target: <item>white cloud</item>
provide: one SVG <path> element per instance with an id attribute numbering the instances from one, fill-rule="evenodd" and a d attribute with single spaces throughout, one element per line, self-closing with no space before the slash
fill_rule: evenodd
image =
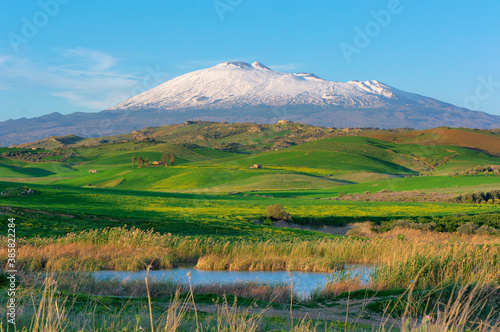
<path id="1" fill-rule="evenodd" d="M 0 66 L 1 66 L 8 62 L 11 58 L 10 56 L 6 56 L 0 55 Z"/>
<path id="2" fill-rule="evenodd" d="M 113 57 L 107 54 L 87 49 L 81 48 L 74 49 L 68 49 L 60 51 L 64 56 L 73 58 L 80 59 L 80 64 L 87 67 L 90 71 L 97 72 L 103 72 L 108 70 L 112 68 L 116 64 L 117 60 Z"/>
<path id="3" fill-rule="evenodd" d="M 45 66 L 24 58 L 0 55 L 0 90 L 24 90 L 28 88 L 43 89 L 47 94 L 63 98 L 73 105 L 86 107 L 95 110 L 101 110 L 111 107 L 127 98 L 131 97 L 131 92 L 141 85 L 144 78 L 123 73 L 117 69 L 118 59 L 108 54 L 82 48 L 66 50 L 58 50 L 62 56 L 56 65 L 50 66 Z"/>

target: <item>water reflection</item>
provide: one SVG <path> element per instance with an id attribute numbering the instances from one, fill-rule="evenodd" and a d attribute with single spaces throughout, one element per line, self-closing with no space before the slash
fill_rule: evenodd
<path id="1" fill-rule="evenodd" d="M 328 279 L 339 275 L 339 273 L 347 273 L 351 277 L 359 277 L 363 285 L 368 282 L 370 273 L 374 270 L 372 265 L 345 265 L 345 270 L 342 272 L 331 273 L 317 272 L 303 272 L 295 271 L 291 272 L 283 271 L 209 271 L 199 270 L 192 267 L 182 267 L 169 270 L 156 270 L 150 271 L 150 278 L 158 280 L 171 280 L 188 283 L 187 273 L 191 271 L 191 281 L 192 285 L 212 284 L 216 283 L 220 284 L 224 284 L 240 282 L 258 282 L 272 284 L 284 284 L 289 285 L 292 280 L 294 290 L 299 296 L 305 296 L 318 287 L 323 287 L 326 283 Z M 125 271 L 99 271 L 91 273 L 98 279 L 116 278 L 120 280 L 131 280 L 144 279 L 146 272 L 144 271 L 131 272 Z"/>

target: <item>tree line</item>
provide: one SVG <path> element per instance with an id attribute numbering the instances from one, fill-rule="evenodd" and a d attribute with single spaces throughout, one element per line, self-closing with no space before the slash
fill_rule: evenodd
<path id="1" fill-rule="evenodd" d="M 54 160 L 62 162 L 67 160 L 67 159 L 76 157 L 76 154 L 70 150 L 47 151 L 39 152 L 35 152 L 20 150 L 16 151 L 8 151 L 1 154 L 0 156 L 11 159 L 19 160 L 27 162 L 49 162 L 53 160 L 49 157 L 59 157 L 57 158 L 53 158 Z"/>
<path id="2" fill-rule="evenodd" d="M 161 158 L 160 163 L 166 166 L 175 164 L 176 158 L 174 154 L 167 153 L 163 153 Z M 135 156 L 131 158 L 132 162 L 132 164 L 137 164 L 139 169 L 140 167 L 149 165 L 151 161 L 149 157 L 141 158 L 143 157 L 135 157 Z"/>
<path id="3" fill-rule="evenodd" d="M 450 176 L 455 176 L 474 175 L 483 174 L 487 176 L 493 171 L 493 175 L 498 176 L 500 176 L 500 168 L 495 168 L 492 166 L 476 166 L 476 167 L 469 169 L 464 170 L 459 172 L 451 173 Z"/>

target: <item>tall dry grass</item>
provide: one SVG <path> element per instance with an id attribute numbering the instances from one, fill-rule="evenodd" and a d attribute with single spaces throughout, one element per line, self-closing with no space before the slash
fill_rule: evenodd
<path id="1" fill-rule="evenodd" d="M 284 303 L 289 303 L 292 295 L 296 299 L 296 294 L 291 294 L 290 289 L 290 285 L 282 284 L 273 284 L 261 283 L 252 281 L 248 282 L 239 282 L 223 284 L 217 283 L 194 285 L 189 286 L 189 284 L 175 280 L 149 279 L 148 284 L 150 298 L 169 298 L 174 297 L 176 293 L 187 294 L 191 292 L 195 295 L 204 294 L 213 294 L 217 296 L 221 296 L 232 295 L 241 298 L 249 298 L 267 302 Z M 139 297 L 148 297 L 148 291 L 143 280 L 136 279 L 132 280 L 123 280 L 115 278 L 105 279 L 97 279 L 85 273 L 62 273 L 58 274 L 52 274 L 57 280 L 59 290 L 71 293 L 91 294 L 96 296 Z M 18 275 L 21 277 L 20 281 L 23 287 L 41 287 L 46 277 L 45 273 L 22 273 Z"/>
<path id="2" fill-rule="evenodd" d="M 500 286 L 492 286 L 483 282 L 478 283 L 466 285 L 455 285 L 450 293 L 443 297 L 438 296 L 436 300 L 435 295 L 444 289 L 437 288 L 420 298 L 412 295 L 413 288 L 410 288 L 403 313 L 400 318 L 400 322 L 399 326 L 403 332 L 417 331 L 421 332 L 442 331 L 451 331 L 455 332 L 470 331 L 485 332 L 500 331 L 500 309 L 498 306 Z M 492 294 L 495 294 L 496 298 L 490 299 Z"/>
<path id="3" fill-rule="evenodd" d="M 196 268 L 207 270 L 288 270 L 326 272 L 335 270 L 347 263 L 362 264 L 375 264 L 379 266 L 372 281 L 380 288 L 407 287 L 412 280 L 422 286 L 434 286 L 446 281 L 465 283 L 477 281 L 480 277 L 492 282 L 498 282 L 500 277 L 500 238 L 484 235 L 467 236 L 398 229 L 366 239 L 348 238 L 288 242 L 276 241 L 247 241 L 233 242 L 216 240 L 209 238 L 186 238 L 135 229 L 108 228 L 103 230 L 86 231 L 57 238 L 22 240 L 18 245 L 17 264 L 20 269 L 28 271 L 44 269 L 51 271 L 85 270 L 141 270 L 149 263 L 153 269 L 168 268 L 185 261 L 196 262 Z M 0 264 L 5 265 L 7 261 L 7 253 L 3 251 L 0 255 Z M 419 278 L 415 278 L 422 269 Z M 3 237 L 0 242 L 7 241 Z"/>
<path id="4" fill-rule="evenodd" d="M 28 322 L 17 327 L 19 331 L 53 332 L 60 331 L 160 331 L 164 332 L 181 331 L 226 331 L 230 332 L 251 331 L 268 331 L 269 324 L 264 324 L 265 316 L 268 307 L 258 312 L 252 312 L 251 307 L 245 309 L 238 306 L 236 301 L 231 304 L 225 299 L 220 303 L 214 303 L 215 310 L 203 318 L 194 317 L 193 312 L 197 307 L 191 292 L 184 298 L 177 292 L 166 308 L 159 314 L 146 305 L 141 306 L 139 315 L 132 316 L 121 310 L 111 317 L 105 312 L 93 311 L 91 305 L 84 309 L 73 309 L 69 298 L 60 295 L 58 281 L 52 276 L 48 276 L 43 282 L 42 288 L 31 287 L 23 296 L 30 297 L 32 301 L 24 301 L 23 320 Z M 416 288 L 410 287 L 405 295 L 394 299 L 395 306 L 387 312 L 387 316 L 397 314 L 397 306 L 404 308 L 395 320 L 382 319 L 380 323 L 371 327 L 371 331 L 381 331 L 427 332 L 444 331 L 463 332 L 467 331 L 488 332 L 500 331 L 500 315 L 499 308 L 487 312 L 484 318 L 477 313 L 485 308 L 485 300 L 491 292 L 500 290 L 482 282 L 474 285 L 456 286 L 453 290 L 451 296 L 438 298 L 432 302 L 434 295 L 431 291 L 427 297 L 419 297 L 414 294 Z M 305 318 L 295 321 L 285 319 L 288 314 L 284 312 L 283 321 L 278 330 L 303 332 L 323 330 L 318 322 Z M 355 324 L 345 325 L 345 330 L 365 331 L 367 327 Z M 4 327 L 0 324 L 0 332 L 4 332 Z M 143 323 L 151 323 L 151 328 Z M 344 309 L 349 313 L 349 306 Z M 336 331 L 343 330 L 337 326 Z"/>
<path id="5" fill-rule="evenodd" d="M 32 301 L 22 301 L 22 307 L 17 310 L 23 313 L 23 319 L 17 322 L 16 330 L 20 331 L 41 332 L 80 331 L 158 331 L 162 332 L 185 331 L 226 331 L 231 332 L 256 331 L 261 330 L 260 323 L 263 314 L 250 314 L 251 307 L 245 309 L 238 307 L 236 300 L 231 306 L 226 299 L 220 303 L 216 303 L 217 311 L 211 316 L 195 321 L 192 316 L 193 309 L 197 310 L 192 291 L 185 298 L 177 291 L 165 310 L 160 314 L 153 310 L 150 304 L 141 307 L 142 312 L 132 317 L 121 310 L 117 313 L 111 315 L 97 311 L 90 305 L 83 309 L 73 309 L 69 297 L 60 297 L 58 279 L 48 275 L 42 282 L 41 288 L 34 285 L 23 296 L 30 297 Z M 4 332 L 4 325 L 0 322 L 0 332 Z M 148 296 L 148 302 L 151 303 L 152 298 Z M 135 324 L 130 324 L 135 320 Z"/>

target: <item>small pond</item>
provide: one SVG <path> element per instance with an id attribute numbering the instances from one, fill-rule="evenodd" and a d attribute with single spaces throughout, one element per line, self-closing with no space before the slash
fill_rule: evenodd
<path id="1" fill-rule="evenodd" d="M 295 271 L 291 272 L 283 271 L 207 271 L 195 269 L 194 267 L 181 267 L 168 270 L 152 270 L 149 274 L 150 278 L 158 280 L 173 280 L 188 283 L 187 273 L 191 272 L 191 282 L 193 285 L 204 284 L 225 284 L 239 282 L 260 282 L 270 284 L 290 284 L 290 273 L 293 283 L 294 290 L 298 296 L 304 297 L 318 287 L 322 288 L 326 284 L 327 280 L 333 276 L 338 275 L 342 272 L 303 272 Z M 146 272 L 144 271 L 131 272 L 125 271 L 98 271 L 92 273 L 95 278 L 99 279 L 116 278 L 122 280 L 129 280 L 144 279 Z M 374 267 L 371 265 L 345 265 L 344 273 L 348 272 L 351 277 L 359 277 L 364 285 L 368 282 L 370 273 L 372 272 Z"/>

